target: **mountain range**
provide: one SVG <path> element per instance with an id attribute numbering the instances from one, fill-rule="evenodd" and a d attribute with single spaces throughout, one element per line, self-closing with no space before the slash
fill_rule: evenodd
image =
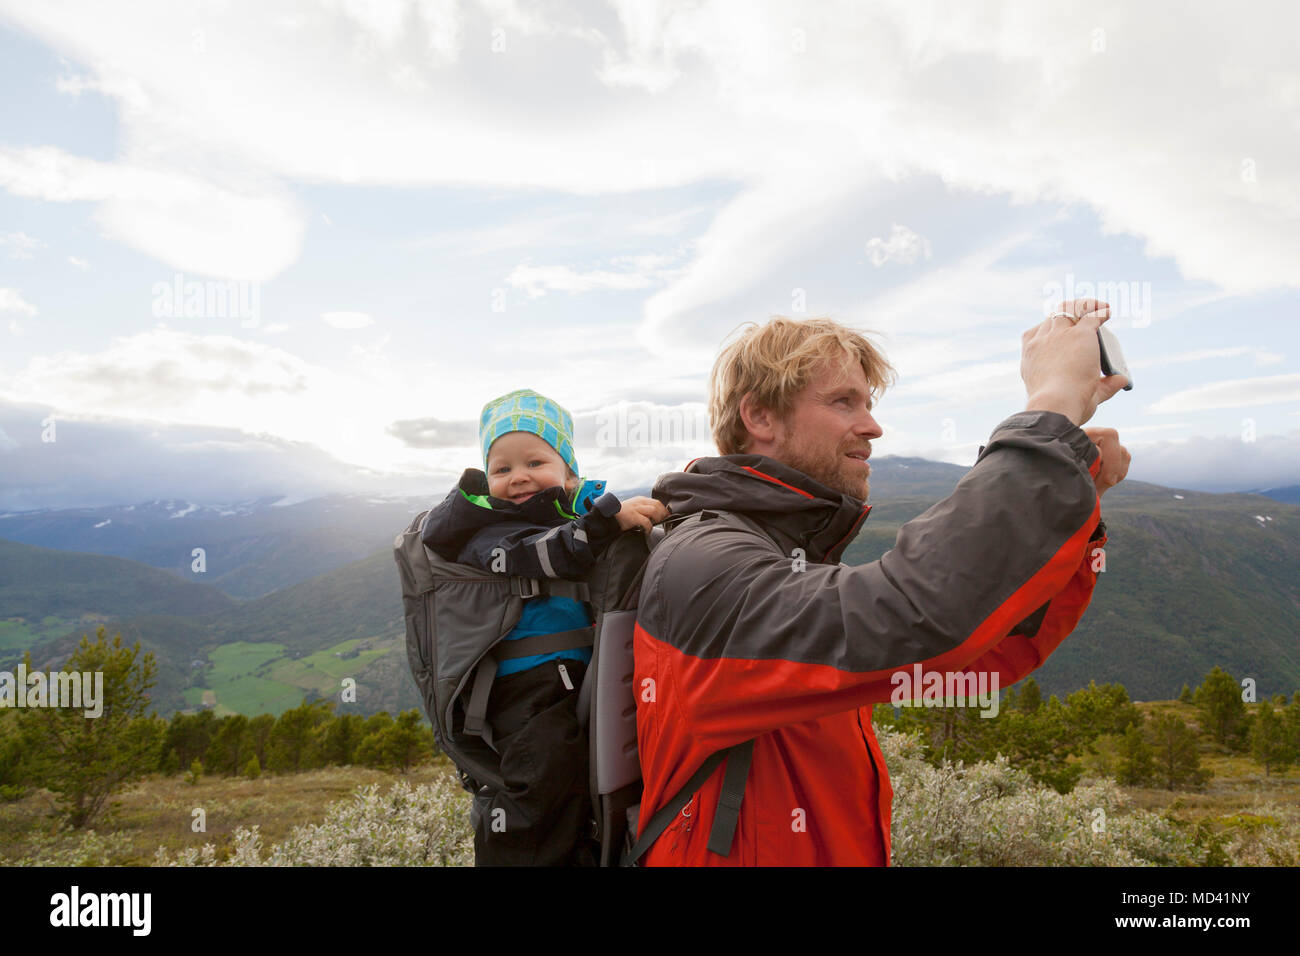
<path id="1" fill-rule="evenodd" d="M 364 713 L 420 706 L 406 664 L 400 591 L 391 549 L 393 536 L 433 499 L 334 495 L 301 501 L 266 497 L 225 505 L 199 505 L 177 500 L 153 500 L 132 506 L 0 513 L 0 669 L 11 669 L 27 649 L 39 668 L 59 668 L 80 639 L 101 624 L 152 651 L 159 662 L 153 701 L 161 713 L 207 706 L 223 712 L 278 712 L 310 696 L 336 696 L 344 678 L 356 680 L 357 701 L 340 708 Z M 1066 693 L 1092 681 L 1123 683 L 1135 699 L 1168 699 L 1218 664 L 1238 678 L 1254 678 L 1260 694 L 1293 693 L 1300 682 L 1300 507 L 1263 495 L 1202 493 L 1128 481 L 1107 494 L 1103 511 L 1110 533 L 1104 573 L 1084 621 L 1035 676 L 1047 692 Z M 843 558 L 850 565 L 877 559 L 892 546 L 900 526 L 947 496 L 967 469 L 920 459 L 888 457 L 873 461 L 872 516 Z"/>

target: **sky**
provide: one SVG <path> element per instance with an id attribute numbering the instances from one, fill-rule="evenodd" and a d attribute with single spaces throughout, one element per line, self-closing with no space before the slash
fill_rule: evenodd
<path id="1" fill-rule="evenodd" d="M 475 426 L 483 402 L 518 387 L 538 389 L 574 412 L 583 474 L 637 488 L 713 449 L 705 415 L 707 375 L 720 346 L 742 323 L 823 315 L 870 333 L 900 373 L 876 409 L 884 433 L 874 452 L 970 464 L 997 423 L 1026 406 L 1019 370 L 1020 336 L 1068 297 L 1105 297 L 1137 386 L 1106 403 L 1091 424 L 1117 428 L 1134 457 L 1130 478 L 1219 492 L 1300 484 L 1300 65 L 1293 48 L 1300 10 L 1285 3 L 654 2 L 143 2 L 124 5 L 0 0 L 0 509 L 129 503 L 159 496 L 213 503 L 267 494 L 440 492 L 480 459 Z"/>

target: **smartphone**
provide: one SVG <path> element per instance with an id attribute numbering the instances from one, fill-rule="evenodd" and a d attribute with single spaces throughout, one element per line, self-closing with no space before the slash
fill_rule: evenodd
<path id="1" fill-rule="evenodd" d="M 1133 389 L 1133 380 L 1126 363 L 1117 336 L 1103 325 L 1098 331 L 1101 356 L 1101 368 L 1104 375 L 1122 374 L 1128 379 L 1128 383 L 1124 388 L 1125 392 Z"/>

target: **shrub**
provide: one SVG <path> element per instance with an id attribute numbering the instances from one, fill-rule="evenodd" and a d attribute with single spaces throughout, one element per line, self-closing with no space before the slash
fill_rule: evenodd
<path id="1" fill-rule="evenodd" d="M 382 795 L 377 784 L 359 788 L 350 799 L 331 804 L 322 823 L 296 827 L 285 842 L 264 849 L 257 827 L 241 827 L 235 831 L 232 846 L 224 852 L 212 844 L 180 851 L 173 859 L 164 847 L 158 847 L 154 865 L 311 866 L 468 866 L 473 864 L 473 836 L 468 817 L 469 796 L 450 775 L 433 783 L 413 787 L 401 781 Z"/>
<path id="2" fill-rule="evenodd" d="M 1024 866 L 1028 865 L 1083 866 L 1180 865 L 1196 862 L 1196 844 L 1165 818 L 1149 812 L 1122 813 L 1127 800 L 1114 781 L 1086 782 L 1064 795 L 1035 783 L 1027 773 L 1011 768 L 1005 758 L 972 765 L 946 763 L 934 768 L 922 759 L 922 744 L 916 738 L 883 730 L 879 737 L 893 783 L 892 863 L 902 866 Z"/>

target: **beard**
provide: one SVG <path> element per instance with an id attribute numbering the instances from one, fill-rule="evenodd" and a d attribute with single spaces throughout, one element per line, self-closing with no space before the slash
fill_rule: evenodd
<path id="1" fill-rule="evenodd" d="M 796 439 L 777 448 L 773 457 L 833 490 L 865 502 L 869 498 L 870 484 L 865 468 L 847 457 L 839 446 L 829 450 L 818 450 L 806 447 Z"/>

